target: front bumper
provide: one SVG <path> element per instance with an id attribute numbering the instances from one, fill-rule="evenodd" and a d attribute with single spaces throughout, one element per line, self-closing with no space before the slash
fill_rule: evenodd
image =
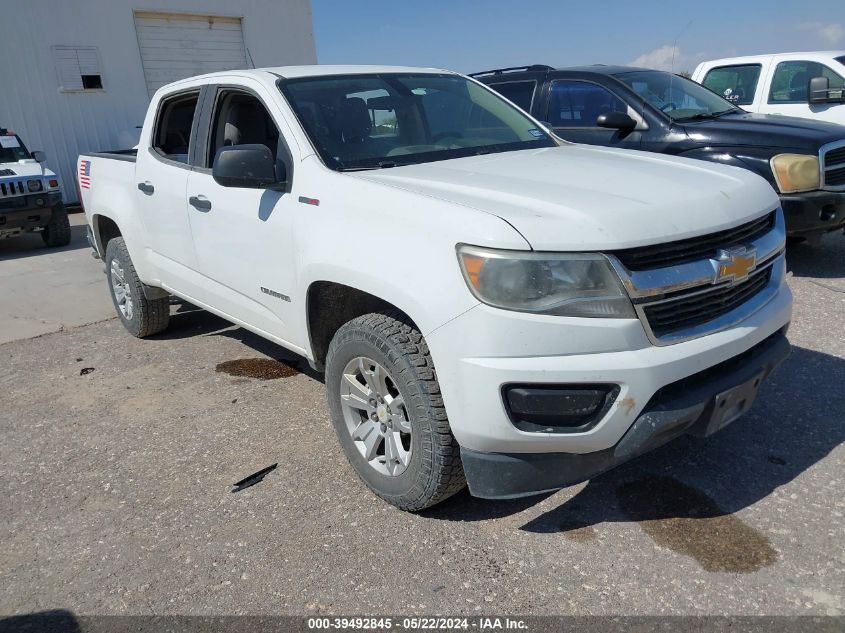
<path id="1" fill-rule="evenodd" d="M 42 228 L 47 225 L 52 217 L 54 206 L 61 204 L 61 193 L 44 192 L 36 194 L 4 198 L 0 198 L 0 237 Z"/>
<path id="2" fill-rule="evenodd" d="M 822 233 L 845 227 L 845 192 L 813 191 L 804 193 L 780 196 L 786 223 L 787 234 L 791 236 L 801 236 L 811 233 Z"/>
<path id="3" fill-rule="evenodd" d="M 706 436 L 720 429 L 750 408 L 761 382 L 789 355 L 790 347 L 783 331 L 779 331 L 740 355 L 661 389 L 649 402 L 621 439 L 613 447 L 586 454 L 560 453 L 482 453 L 461 447 L 463 466 L 471 493 L 481 498 L 512 498 L 552 491 L 586 480 L 687 433 Z M 731 415 L 721 415 L 727 409 Z"/>

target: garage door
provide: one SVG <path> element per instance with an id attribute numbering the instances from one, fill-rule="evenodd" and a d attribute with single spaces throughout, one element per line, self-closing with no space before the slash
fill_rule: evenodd
<path id="1" fill-rule="evenodd" d="M 247 64 L 241 19 L 232 17 L 143 12 L 134 12 L 135 24 L 146 83 L 150 95 L 165 84 L 191 76 L 216 71 L 246 68 Z"/>

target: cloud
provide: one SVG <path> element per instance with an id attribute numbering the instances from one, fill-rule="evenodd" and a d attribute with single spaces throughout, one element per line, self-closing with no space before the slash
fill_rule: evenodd
<path id="1" fill-rule="evenodd" d="M 836 23 L 808 22 L 797 25 L 797 30 L 808 32 L 814 37 L 826 46 L 832 47 L 836 46 L 845 40 L 845 28 L 842 24 Z"/>
<path id="2" fill-rule="evenodd" d="M 687 60 L 685 55 L 681 52 L 680 48 L 669 45 L 665 45 L 651 51 L 644 53 L 635 59 L 629 62 L 629 65 L 662 70 L 672 70 L 674 64 L 674 71 L 687 70 L 684 66 Z"/>

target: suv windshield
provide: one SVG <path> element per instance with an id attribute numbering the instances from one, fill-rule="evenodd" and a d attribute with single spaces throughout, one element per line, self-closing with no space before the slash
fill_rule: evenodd
<path id="1" fill-rule="evenodd" d="M 623 82 L 649 103 L 667 116 L 671 121 L 678 121 L 713 118 L 725 114 L 742 112 L 743 111 L 708 89 L 690 80 L 667 72 L 655 71 L 635 71 L 614 75 L 617 79 Z"/>
<path id="2" fill-rule="evenodd" d="M 396 74 L 392 73 L 313 77 L 280 81 L 280 88 L 327 166 L 339 170 L 367 169 L 436 161 L 487 153 L 502 152 L 556 146 L 556 142 L 525 115 L 490 90 L 462 77 L 449 74 Z"/>
<path id="3" fill-rule="evenodd" d="M 18 136 L 8 133 L 4 130 L 0 130 L 0 163 L 10 163 L 31 158 L 30 154 Z"/>

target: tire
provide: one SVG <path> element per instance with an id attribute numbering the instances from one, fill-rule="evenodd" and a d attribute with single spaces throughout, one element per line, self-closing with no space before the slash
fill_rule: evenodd
<path id="1" fill-rule="evenodd" d="M 345 324 L 336 333 L 328 350 L 325 373 L 329 411 L 340 443 L 349 461 L 362 481 L 377 495 L 389 503 L 405 511 L 418 511 L 436 504 L 460 491 L 465 485 L 459 446 L 452 434 L 429 350 L 423 337 L 407 317 L 397 311 L 364 315 Z M 391 393 L 382 398 L 370 384 L 378 382 L 380 375 L 382 390 Z M 377 407 L 372 407 L 374 393 L 379 398 Z M 381 370 L 374 374 L 376 364 Z"/>
<path id="2" fill-rule="evenodd" d="M 50 220 L 41 233 L 42 239 L 48 247 L 61 247 L 66 246 L 70 243 L 71 237 L 71 229 L 67 213 L 63 204 L 59 204 L 52 208 L 52 215 Z"/>
<path id="3" fill-rule="evenodd" d="M 141 338 L 156 334 L 166 329 L 168 324 L 170 313 L 169 296 L 156 299 L 148 299 L 144 293 L 143 285 L 138 277 L 122 236 L 109 240 L 106 248 L 105 265 L 109 291 L 117 314 L 127 331 L 136 337 Z"/>

